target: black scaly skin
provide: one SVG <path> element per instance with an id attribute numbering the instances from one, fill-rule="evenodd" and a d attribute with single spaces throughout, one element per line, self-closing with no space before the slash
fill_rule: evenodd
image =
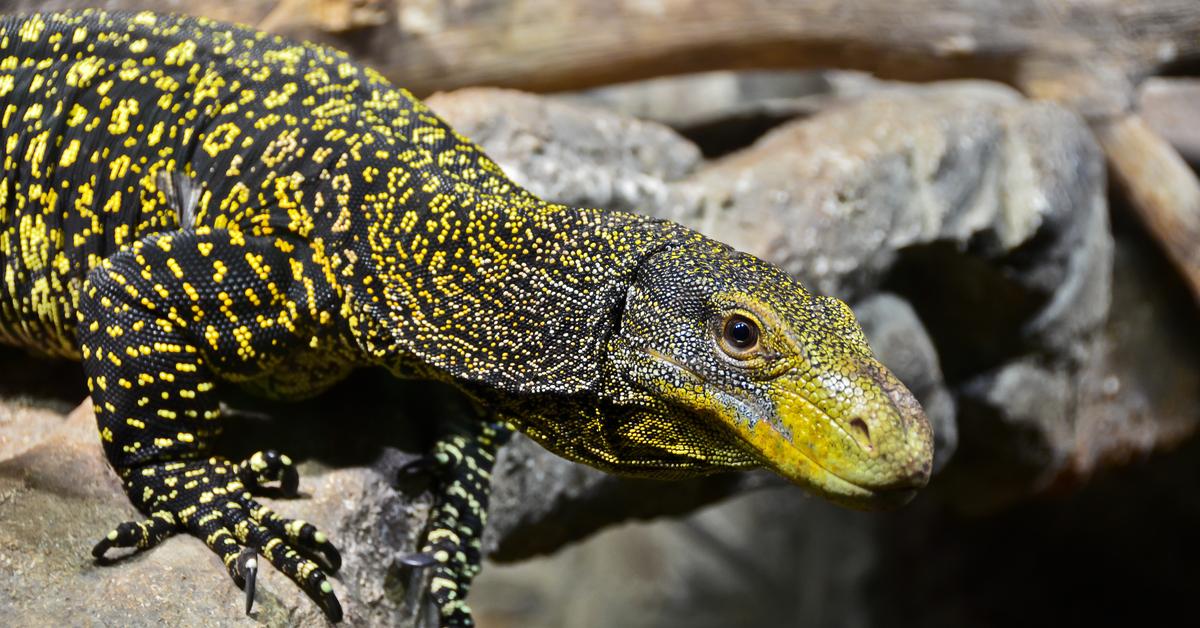
<path id="1" fill-rule="evenodd" d="M 338 51 L 207 20 L 158 15 L 83 11 L 0 18 L 0 142 L 5 166 L 0 184 L 0 342 L 82 360 L 107 457 L 146 520 L 121 524 L 94 548 L 97 557 L 114 547 L 149 548 L 180 530 L 204 540 L 252 596 L 255 551 L 293 579 L 336 622 L 342 611 L 323 572 L 337 570 L 341 558 L 325 536 L 307 523 L 280 518 L 252 498 L 265 482 L 294 493 L 299 479 L 289 457 L 269 450 L 235 463 L 213 453 L 222 387 L 240 386 L 283 399 L 317 393 L 361 365 L 384 365 L 396 375 L 447 381 L 471 397 L 487 414 L 471 435 L 447 437 L 435 450 L 441 486 L 426 547 L 408 562 L 435 566 L 431 588 L 445 625 L 470 625 L 463 597 L 477 569 L 494 449 L 514 425 L 560 455 L 606 470 L 653 477 L 675 477 L 764 465 L 830 499 L 858 507 L 902 503 L 927 480 L 932 454 L 928 423 L 908 391 L 875 360 L 846 305 L 808 292 L 778 269 L 669 222 L 545 203 L 509 181 L 494 163 L 407 93 Z"/>

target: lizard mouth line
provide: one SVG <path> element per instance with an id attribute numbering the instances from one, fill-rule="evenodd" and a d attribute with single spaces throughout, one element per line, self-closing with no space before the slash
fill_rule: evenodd
<path id="1" fill-rule="evenodd" d="M 800 448 L 792 445 L 791 449 L 828 476 L 832 484 L 838 487 L 841 492 L 849 496 L 860 498 L 871 498 L 881 495 L 899 492 L 894 490 L 876 489 L 861 485 L 843 477 L 829 469 Z M 647 355 L 678 371 L 701 384 L 707 384 L 706 380 L 701 375 L 691 368 L 670 356 L 651 348 L 642 348 L 642 352 Z M 767 466 L 773 466 L 751 447 L 747 447 L 748 452 Z M 822 418 L 829 422 L 834 423 L 831 417 L 820 409 L 813 406 L 820 413 Z M 784 436 L 776 426 L 767 421 L 768 426 L 783 438 Z M 738 440 L 749 445 L 742 436 L 738 434 Z M 786 439 L 791 445 L 791 439 Z"/>
<path id="2" fill-rule="evenodd" d="M 891 493 L 896 491 L 876 489 L 856 483 L 834 472 L 802 449 L 793 445 L 792 450 L 826 474 L 831 479 L 833 484 L 842 488 L 845 494 L 855 497 L 874 497 L 879 495 Z M 830 417 L 822 412 L 824 418 L 831 421 Z M 772 430 L 776 428 L 768 422 Z"/>
<path id="3" fill-rule="evenodd" d="M 681 372 L 690 378 L 702 383 L 707 383 L 705 379 L 696 371 L 674 358 L 655 349 L 651 348 L 643 348 L 642 352 L 672 367 Z"/>

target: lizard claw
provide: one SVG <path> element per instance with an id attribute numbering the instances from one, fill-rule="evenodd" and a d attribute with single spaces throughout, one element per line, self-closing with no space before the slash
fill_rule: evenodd
<path id="1" fill-rule="evenodd" d="M 400 559 L 401 564 L 415 568 L 423 568 L 438 564 L 438 561 L 432 553 L 426 552 L 417 552 L 405 556 Z"/>
<path id="2" fill-rule="evenodd" d="M 238 572 L 242 574 L 245 594 L 245 611 L 248 616 L 251 612 L 255 596 L 258 566 L 257 561 L 257 551 L 251 547 L 247 547 L 242 550 L 237 559 Z"/>
<path id="3" fill-rule="evenodd" d="M 396 475 L 400 477 L 420 475 L 428 473 L 432 471 L 436 468 L 435 459 L 430 455 L 422 455 L 413 458 L 401 464 L 396 470 Z"/>

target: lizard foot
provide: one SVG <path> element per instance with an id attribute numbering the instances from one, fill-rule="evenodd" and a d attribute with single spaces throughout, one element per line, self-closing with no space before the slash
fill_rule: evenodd
<path id="1" fill-rule="evenodd" d="M 496 449 L 511 432 L 503 423 L 479 423 L 470 435 L 453 434 L 441 439 L 435 446 L 431 459 L 438 482 L 425 546 L 418 552 L 400 559 L 403 564 L 419 569 L 430 568 L 429 593 L 438 609 L 441 626 L 474 626 L 471 612 L 465 601 L 471 582 L 479 571 L 482 557 L 481 539 L 486 521 L 491 479 L 490 473 L 495 460 Z"/>
<path id="2" fill-rule="evenodd" d="M 222 560 L 236 585 L 246 590 L 247 613 L 252 606 L 257 570 L 257 556 L 262 555 L 298 585 L 324 612 L 331 621 L 341 621 L 341 607 L 322 569 L 312 558 L 320 560 L 331 574 L 341 567 L 341 556 L 324 534 L 308 523 L 281 517 L 252 498 L 252 490 L 261 488 L 261 482 L 279 480 L 283 492 L 295 493 L 296 471 L 287 458 L 271 452 L 261 452 L 238 464 L 217 458 L 200 461 L 149 464 L 120 471 L 126 491 L 139 509 L 151 515 L 146 521 L 121 523 L 93 548 L 93 556 L 101 560 L 109 549 L 120 547 L 151 548 L 173 533 L 183 531 L 202 539 Z"/>

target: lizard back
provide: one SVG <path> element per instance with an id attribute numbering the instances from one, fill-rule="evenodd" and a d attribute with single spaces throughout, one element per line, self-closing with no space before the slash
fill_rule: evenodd
<path id="1" fill-rule="evenodd" d="M 0 341 L 63 357 L 78 357 L 74 330 L 80 287 L 89 270 L 127 244 L 152 233 L 204 225 L 220 228 L 235 223 L 247 229 L 304 231 L 312 225 L 301 204 L 313 196 L 322 176 L 354 143 L 353 128 L 367 126 L 374 132 L 403 126 L 419 105 L 406 94 L 332 48 L 291 42 L 256 31 L 209 20 L 159 15 L 85 11 L 0 18 L 0 143 L 5 161 L 0 186 Z M 163 173 L 184 173 L 204 182 L 194 209 L 179 207 L 163 187 Z"/>

